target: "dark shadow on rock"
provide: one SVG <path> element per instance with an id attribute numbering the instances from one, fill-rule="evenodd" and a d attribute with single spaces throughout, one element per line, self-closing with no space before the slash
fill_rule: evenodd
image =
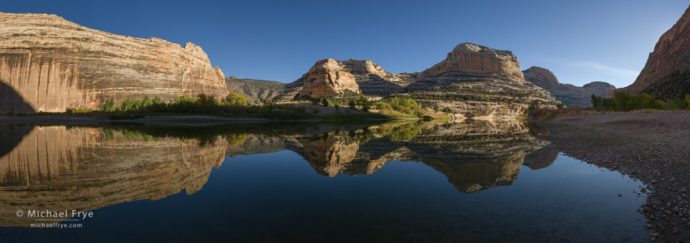
<path id="1" fill-rule="evenodd" d="M 36 113 L 35 109 L 29 104 L 28 104 L 20 94 L 4 80 L 0 80 L 0 114 L 21 113 Z"/>

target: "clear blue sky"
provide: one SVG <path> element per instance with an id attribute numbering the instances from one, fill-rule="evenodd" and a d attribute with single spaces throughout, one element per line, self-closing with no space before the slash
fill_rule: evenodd
<path id="1" fill-rule="evenodd" d="M 331 57 L 341 59 L 372 59 L 391 72 L 410 72 L 421 71 L 442 60 L 456 44 L 469 41 L 499 49 L 511 50 L 517 55 L 523 69 L 536 65 L 551 69 L 562 82 L 579 85 L 596 80 L 607 81 L 621 87 L 632 82 L 646 61 L 660 35 L 673 25 L 688 6 L 689 2 L 678 0 L 653 1 L 647 0 L 509 1 L 488 0 L 480 1 L 326 1 L 268 1 L 264 0 L 242 1 L 138 1 L 120 0 L 104 1 L 82 0 L 16 0 L 0 2 L 0 12 L 13 12 L 54 13 L 85 26 L 119 34 L 148 38 L 157 37 L 179 43 L 190 41 L 202 46 L 209 55 L 214 65 L 220 66 L 228 76 L 247 77 L 291 82 L 303 74 L 316 60 Z"/>

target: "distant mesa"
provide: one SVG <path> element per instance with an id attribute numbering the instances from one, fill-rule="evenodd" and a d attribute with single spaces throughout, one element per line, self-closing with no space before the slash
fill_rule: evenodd
<path id="1" fill-rule="evenodd" d="M 598 81 L 590 82 L 582 87 L 578 87 L 570 84 L 564 84 L 560 83 L 557 77 L 550 70 L 541 67 L 533 66 L 523 71 L 525 80 L 538 86 L 548 91 L 554 97 L 563 104 L 568 107 L 580 107 L 584 108 L 591 107 L 591 96 L 594 95 L 601 97 L 610 98 L 616 87 L 606 82 Z"/>
<path id="2" fill-rule="evenodd" d="M 658 99 L 682 99 L 684 95 L 690 93 L 690 6 L 675 25 L 661 36 L 656 45 L 653 51 L 649 56 L 645 66 L 633 84 L 620 90 L 632 94 L 636 94 L 642 92 L 646 92 Z"/>
<path id="3" fill-rule="evenodd" d="M 0 81 L 4 85 L 12 88 L 21 99 L 33 109 L 28 109 L 19 102 L 0 102 L 0 112 L 7 112 L 13 109 L 24 112 L 63 112 L 68 108 L 98 108 L 106 99 L 113 99 L 116 103 L 128 99 L 142 99 L 146 97 L 159 97 L 166 101 L 181 96 L 193 96 L 204 93 L 218 97 L 227 95 L 223 72 L 217 67 L 212 67 L 207 55 L 199 46 L 189 43 L 182 47 L 177 44 L 154 38 L 147 39 L 123 36 L 86 28 L 55 15 L 45 14 L 20 14 L 0 13 Z M 6 93 L 4 87 L 1 92 Z"/>

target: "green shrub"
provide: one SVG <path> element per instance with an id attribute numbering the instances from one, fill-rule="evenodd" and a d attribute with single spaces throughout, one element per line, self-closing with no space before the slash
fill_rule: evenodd
<path id="1" fill-rule="evenodd" d="M 101 107 L 101 111 L 107 112 L 111 112 L 115 110 L 115 104 L 112 98 L 109 98 L 103 103 Z"/>
<path id="2" fill-rule="evenodd" d="M 684 97 L 685 102 L 687 110 L 688 109 L 690 109 L 690 94 L 686 94 Z"/>
<path id="3" fill-rule="evenodd" d="M 687 101 L 677 100 L 656 100 L 649 94 L 644 92 L 636 95 L 631 95 L 621 92 L 616 92 L 612 98 L 602 98 L 592 95 L 592 103 L 594 108 L 598 110 L 621 111 L 628 111 L 646 109 L 648 110 L 653 109 L 665 109 L 663 110 L 681 109 L 687 107 Z"/>
<path id="4" fill-rule="evenodd" d="M 250 104 L 249 100 L 244 96 L 236 93 L 234 92 L 230 92 L 226 97 L 224 101 L 226 105 L 237 106 L 249 106 Z"/>

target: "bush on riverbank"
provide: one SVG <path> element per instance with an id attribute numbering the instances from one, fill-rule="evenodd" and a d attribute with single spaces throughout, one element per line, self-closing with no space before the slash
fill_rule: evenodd
<path id="1" fill-rule="evenodd" d="M 431 118 L 430 111 L 426 110 L 422 105 L 414 99 L 409 97 L 393 97 L 376 100 L 371 100 L 363 95 L 359 94 L 359 95 L 347 97 L 335 98 L 310 99 L 313 105 L 320 105 L 326 107 L 332 107 L 338 110 L 345 108 L 348 108 L 354 110 L 359 110 L 367 112 L 372 111 L 389 117 L 408 118 Z"/>
<path id="2" fill-rule="evenodd" d="M 110 115 L 114 117 L 125 117 L 141 115 L 187 114 L 233 116 L 266 118 L 285 119 L 305 119 L 313 117 L 315 115 L 306 112 L 304 108 L 280 105 L 276 105 L 272 103 L 263 105 L 253 105 L 243 96 L 231 92 L 228 96 L 223 99 L 217 99 L 212 96 L 201 94 L 194 98 L 183 96 L 179 97 L 172 101 L 166 102 L 158 97 L 150 98 L 147 97 L 141 100 L 126 100 L 118 105 L 111 99 L 106 100 L 101 106 L 99 110 L 95 110 L 83 108 L 68 108 L 65 113 L 72 114 L 90 114 L 97 115 L 101 114 Z"/>
<path id="3" fill-rule="evenodd" d="M 278 104 L 268 101 L 261 104 L 252 104 L 243 96 L 231 92 L 227 97 L 220 99 L 205 94 L 201 94 L 194 98 L 183 96 L 167 102 L 157 97 L 138 100 L 126 100 L 118 104 L 111 99 L 106 100 L 99 110 L 83 108 L 70 108 L 66 109 L 66 114 L 97 116 L 106 116 L 112 119 L 128 119 L 137 118 L 149 115 L 208 115 L 232 117 L 276 119 L 281 120 L 309 120 L 313 119 L 324 120 L 360 120 L 401 118 L 397 116 L 392 116 L 387 114 L 363 112 L 354 113 L 338 112 L 346 106 L 340 104 L 329 99 L 325 101 L 327 105 L 334 108 L 336 112 L 326 112 L 322 114 L 316 110 L 312 113 L 306 106 L 291 104 Z M 360 99 L 357 103 L 361 107 L 371 107 L 371 101 L 364 101 Z"/>
<path id="4" fill-rule="evenodd" d="M 603 98 L 593 95 L 591 98 L 593 108 L 599 111 L 628 111 L 646 109 L 674 110 L 681 109 L 686 109 L 690 103 L 690 94 L 686 95 L 684 100 L 659 100 L 655 99 L 650 95 L 646 93 L 642 93 L 635 95 L 631 95 L 621 92 L 616 92 L 612 98 Z"/>

